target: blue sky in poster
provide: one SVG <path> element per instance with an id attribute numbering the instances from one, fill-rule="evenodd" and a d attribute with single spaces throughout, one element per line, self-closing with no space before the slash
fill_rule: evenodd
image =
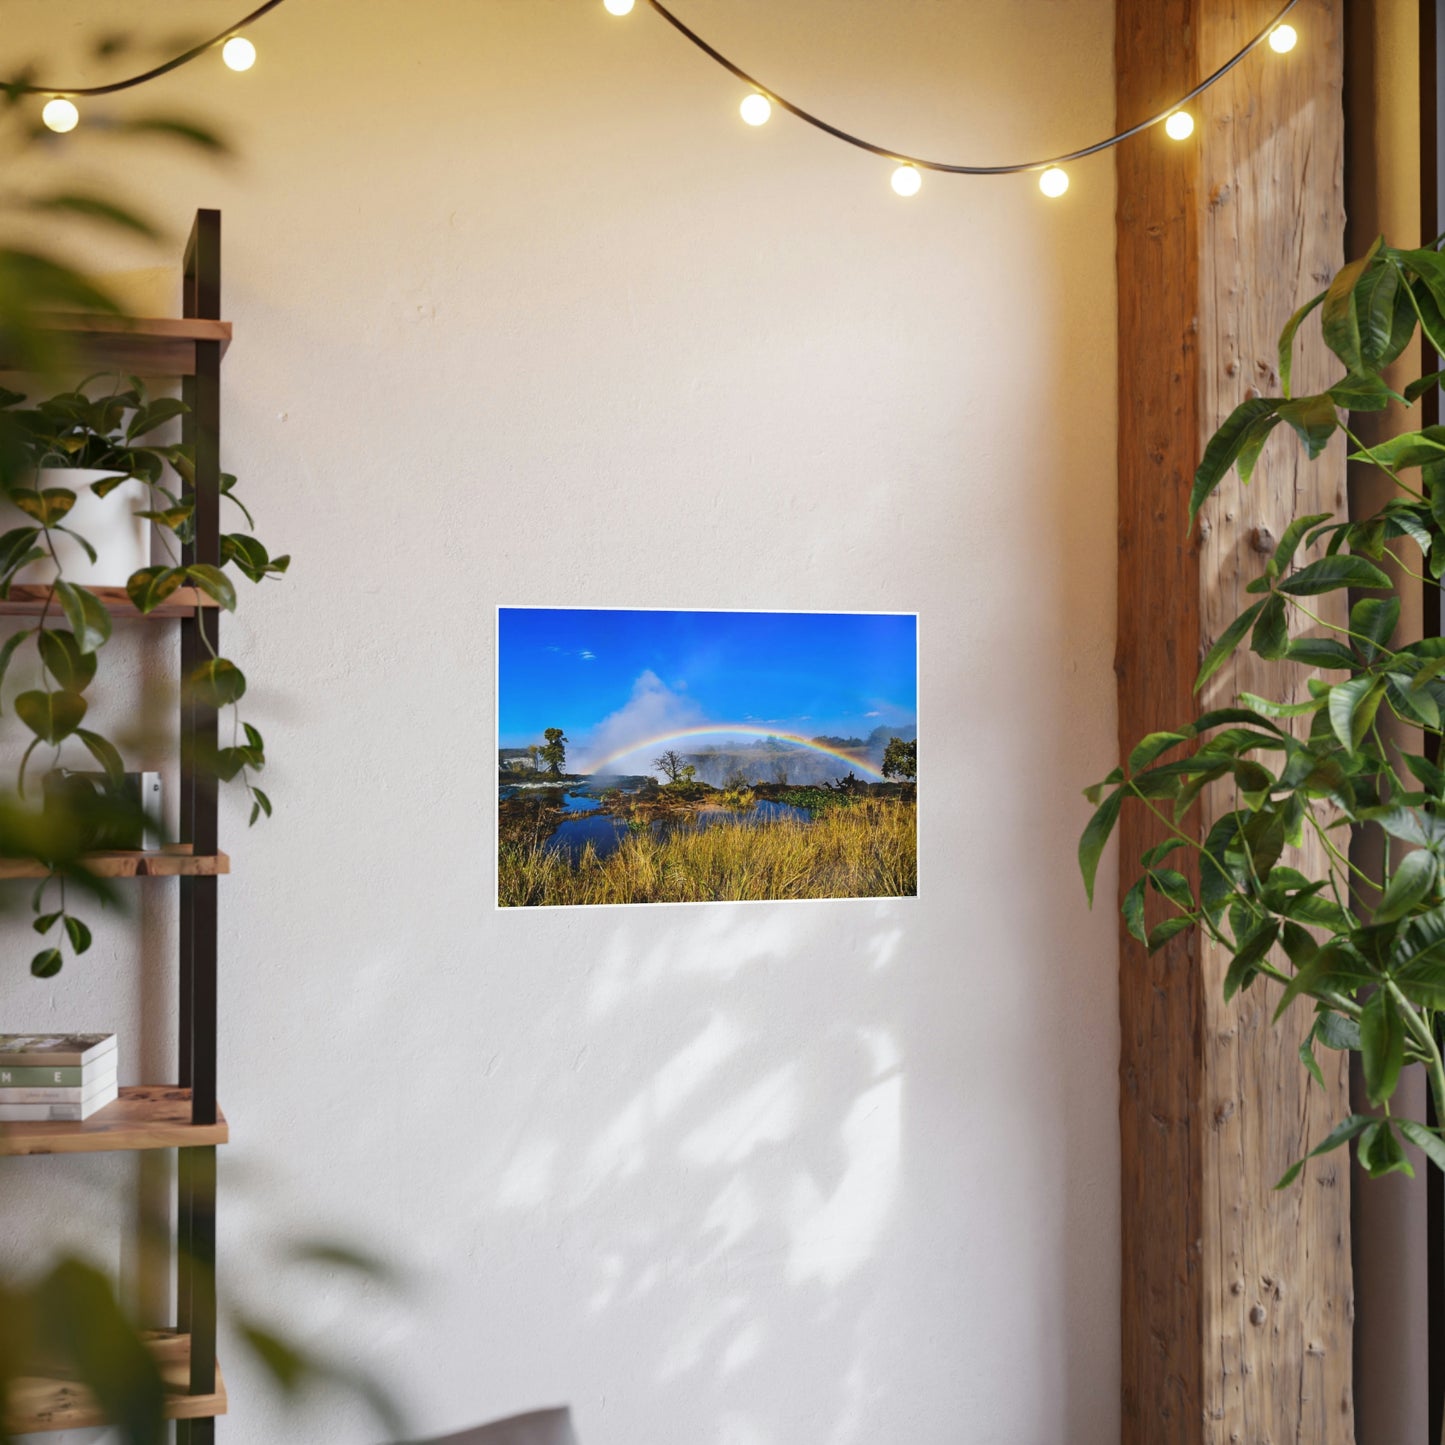
<path id="1" fill-rule="evenodd" d="M 507 748 L 541 740 L 545 727 L 562 727 L 580 763 L 592 763 L 668 733 L 709 727 L 761 729 L 801 735 L 865 736 L 876 728 L 914 724 L 917 709 L 916 620 L 912 615 L 502 608 L 499 620 L 499 744 Z"/>

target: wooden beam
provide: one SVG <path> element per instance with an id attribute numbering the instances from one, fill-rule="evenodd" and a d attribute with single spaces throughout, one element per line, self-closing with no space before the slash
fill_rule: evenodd
<path id="1" fill-rule="evenodd" d="M 1282 669 L 1245 653 L 1197 699 L 1191 691 L 1200 656 L 1247 601 L 1243 593 L 1291 517 L 1308 512 L 1345 512 L 1343 452 L 1309 465 L 1281 436 L 1270 443 L 1248 491 L 1232 475 L 1191 532 L 1186 515 L 1189 483 L 1207 437 L 1234 406 L 1250 394 L 1278 394 L 1275 338 L 1284 321 L 1343 261 L 1342 0 L 1303 0 L 1290 17 L 1302 40 L 1287 58 L 1261 49 L 1196 103 L 1196 138 L 1180 146 L 1154 131 L 1118 151 L 1120 423 L 1118 684 L 1121 743 L 1126 750 L 1146 732 L 1175 725 L 1243 690 L 1279 691 Z M 1348 1171 L 1339 1155 L 1312 1165 L 1303 1184 L 1278 1195 L 1270 1187 L 1287 1166 L 1349 1109 L 1342 1055 L 1326 1057 L 1328 1089 L 1309 1088 L 1297 1056 L 1301 1019 L 1271 1026 L 1272 996 L 1259 986 L 1228 1007 L 1220 989 L 1227 959 L 1193 932 L 1175 939 L 1151 959 L 1121 930 L 1121 1122 L 1123 1195 L 1123 1441 L 1128 1445 L 1306 1441 L 1316 1445 L 1352 1443 Z M 1274 0 L 1118 0 L 1115 25 L 1118 122 L 1130 125 L 1181 95 L 1253 36 L 1279 8 Z M 1140 851 L 1164 836 L 1142 810 L 1126 810 L 1121 835 L 1122 887 Z M 1306 344 L 1296 374 L 1301 391 L 1331 374 L 1320 351 Z M 1208 798 L 1199 833 L 1236 802 L 1223 787 Z M 1303 695 L 1303 673 L 1288 683 Z"/>

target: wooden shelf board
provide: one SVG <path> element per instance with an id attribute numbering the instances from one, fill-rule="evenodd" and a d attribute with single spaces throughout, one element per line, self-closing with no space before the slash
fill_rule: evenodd
<path id="1" fill-rule="evenodd" d="M 148 375 L 193 375 L 196 371 L 196 349 L 199 342 L 218 342 L 223 356 L 232 338 L 231 322 L 192 318 L 123 318 L 101 315 L 56 312 L 47 317 L 48 329 L 65 334 L 86 364 Z M 0 362 L 0 370 L 12 369 Z"/>
<path id="2" fill-rule="evenodd" d="M 154 618 L 174 618 L 192 615 L 197 607 L 214 608 L 219 604 L 197 588 L 182 587 L 149 613 L 143 614 L 136 609 L 123 586 L 86 586 L 117 620 L 148 620 Z M 37 616 L 45 610 L 52 589 L 46 584 L 14 584 L 10 589 L 8 597 L 0 598 L 0 616 Z M 51 601 L 49 609 L 52 616 L 60 621 L 59 605 Z"/>
<path id="3" fill-rule="evenodd" d="M 56 1376 L 29 1376 L 12 1381 L 4 1424 L 11 1433 L 46 1432 L 102 1426 L 108 1422 L 90 1392 L 75 1380 Z M 204 1395 L 189 1395 L 190 1336 L 179 1331 L 145 1331 L 146 1344 L 156 1358 L 166 1390 L 165 1414 L 168 1419 L 193 1419 L 214 1417 L 227 1413 L 227 1394 L 218 1363 L 215 1392 Z"/>
<path id="4" fill-rule="evenodd" d="M 222 1145 L 229 1141 L 228 1124 L 219 1109 L 215 1125 L 191 1124 L 191 1090 L 172 1086 L 148 1085 L 121 1087 L 119 1099 L 82 1122 L 33 1122 L 0 1124 L 0 1157 L 106 1152 Z"/>
<path id="5" fill-rule="evenodd" d="M 159 851 L 114 851 L 86 854 L 82 860 L 91 873 L 99 877 L 114 879 L 146 877 L 217 876 L 230 874 L 230 860 L 228 854 L 195 855 L 190 845 L 175 845 Z M 51 872 L 44 864 L 33 859 L 0 856 L 0 882 L 45 878 Z"/>

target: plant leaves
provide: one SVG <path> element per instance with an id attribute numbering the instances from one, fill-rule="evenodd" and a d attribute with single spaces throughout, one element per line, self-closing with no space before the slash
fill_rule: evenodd
<path id="1" fill-rule="evenodd" d="M 1390 1098 L 1395 1091 L 1403 1064 L 1404 1044 L 1404 1025 L 1393 997 L 1384 987 L 1376 990 L 1365 1005 L 1360 1022 L 1361 1034 L 1361 1060 L 1367 1095 L 1372 1103 L 1380 1105 Z"/>
<path id="2" fill-rule="evenodd" d="M 70 625 L 76 644 L 82 653 L 92 653 L 109 639 L 112 631 L 112 621 L 107 610 L 90 590 L 65 582 L 62 578 L 54 584 L 55 594 Z"/>
<path id="3" fill-rule="evenodd" d="M 1099 806 L 1085 827 L 1078 846 L 1078 859 L 1090 907 L 1094 900 L 1094 886 L 1099 860 L 1118 819 L 1122 803 L 1123 791 L 1117 788 Z"/>
<path id="4" fill-rule="evenodd" d="M 123 759 L 113 744 L 100 734 L 78 727 L 75 734 L 103 769 L 111 783 L 118 786 L 123 782 L 125 771 Z"/>
<path id="5" fill-rule="evenodd" d="M 1374 914 L 1374 922 L 1379 923 L 1395 921 L 1412 911 L 1419 902 L 1430 894 L 1437 881 L 1438 866 L 1435 857 L 1423 848 L 1407 855 L 1395 870 Z"/>
<path id="6" fill-rule="evenodd" d="M 1223 423 L 1208 443 L 1194 478 L 1189 505 L 1190 522 L 1194 522 L 1203 503 L 1216 489 L 1238 457 L 1247 440 L 1250 429 L 1256 421 L 1274 414 L 1280 405 L 1280 401 L 1264 398 L 1251 398 L 1240 404 Z"/>
<path id="7" fill-rule="evenodd" d="M 185 569 L 165 566 L 152 566 L 135 572 L 128 580 L 126 586 L 127 593 L 134 606 L 142 613 L 147 614 L 173 594 L 183 584 Z"/>
<path id="8" fill-rule="evenodd" d="M 84 698 L 78 694 L 65 691 L 45 692 L 36 690 L 22 693 L 14 700 L 16 713 L 37 738 L 53 746 L 76 730 L 86 713 L 87 706 Z"/>
<path id="9" fill-rule="evenodd" d="M 1266 603 L 1262 601 L 1253 604 L 1237 617 L 1207 652 L 1201 664 L 1194 686 L 1194 692 L 1198 692 L 1232 654 Z"/>
<path id="10" fill-rule="evenodd" d="M 1378 567 L 1364 558 L 1348 555 L 1337 555 L 1323 558 L 1304 567 L 1279 583 L 1277 590 L 1291 596 L 1317 595 L 1345 587 L 1387 591 L 1393 589 L 1389 577 Z"/>

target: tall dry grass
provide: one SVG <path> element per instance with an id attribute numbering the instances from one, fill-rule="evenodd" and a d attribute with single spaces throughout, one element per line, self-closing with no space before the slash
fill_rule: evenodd
<path id="1" fill-rule="evenodd" d="M 600 860 L 590 845 L 576 864 L 536 843 L 503 843 L 499 853 L 499 902 L 503 907 L 910 896 L 917 892 L 916 803 L 872 799 L 850 808 L 831 809 L 812 822 L 784 819 L 756 826 L 714 826 L 698 830 L 678 830 L 661 839 L 647 832 L 628 835 L 614 853 Z"/>

